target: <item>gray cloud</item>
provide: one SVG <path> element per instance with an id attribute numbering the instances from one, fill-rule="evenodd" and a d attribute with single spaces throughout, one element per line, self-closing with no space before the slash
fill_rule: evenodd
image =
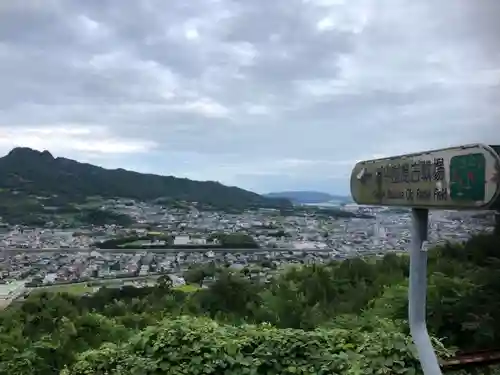
<path id="1" fill-rule="evenodd" d="M 499 143 L 500 55 L 498 48 L 500 5 L 497 0 L 485 0 L 479 5 L 466 0 L 425 1 L 395 0 L 253 0 L 198 0 L 194 1 L 126 0 L 44 0 L 0 4 L 0 72 L 3 81 L 0 91 L 0 147 L 3 152 L 16 145 L 50 149 L 56 155 L 72 157 L 110 167 L 121 167 L 206 180 L 211 179 L 260 191 L 304 188 L 346 193 L 350 169 L 357 160 L 473 142 Z"/>

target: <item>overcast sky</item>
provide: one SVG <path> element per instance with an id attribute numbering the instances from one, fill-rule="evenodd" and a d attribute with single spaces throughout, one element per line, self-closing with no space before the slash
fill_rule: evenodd
<path id="1" fill-rule="evenodd" d="M 204 0 L 10 0 L 0 2 L 0 151 L 4 153 L 16 146 L 26 146 L 112 168 L 118 167 L 203 180 L 215 180 L 260 192 L 293 189 L 315 189 L 338 194 L 348 193 L 348 175 L 357 160 L 475 142 L 500 143 L 500 0 Z"/>

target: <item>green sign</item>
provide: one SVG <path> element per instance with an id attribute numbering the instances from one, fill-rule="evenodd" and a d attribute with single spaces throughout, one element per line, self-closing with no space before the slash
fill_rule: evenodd
<path id="1" fill-rule="evenodd" d="M 485 156 L 481 153 L 475 153 L 477 154 L 460 155 L 452 157 L 450 161 L 450 195 L 451 199 L 459 201 L 482 201 L 485 199 L 486 165 L 486 161 Z"/>

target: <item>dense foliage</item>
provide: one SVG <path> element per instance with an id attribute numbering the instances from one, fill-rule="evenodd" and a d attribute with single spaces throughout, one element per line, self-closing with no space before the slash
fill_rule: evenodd
<path id="1" fill-rule="evenodd" d="M 252 236 L 244 233 L 213 233 L 208 238 L 206 244 L 175 244 L 174 241 L 175 236 L 163 234 L 148 234 L 140 236 L 138 235 L 119 237 L 95 243 L 94 246 L 101 249 L 116 249 L 125 248 L 135 249 L 139 248 L 158 249 L 182 249 L 197 248 L 214 249 L 218 248 L 237 249 L 260 248 Z"/>
<path id="2" fill-rule="evenodd" d="M 203 266 L 193 267 L 186 276 L 194 281 L 210 273 L 217 275 L 210 287 L 191 292 L 175 289 L 165 276 L 154 287 L 110 289 L 104 288 L 91 296 L 79 297 L 66 294 L 43 293 L 31 296 L 23 303 L 0 313 L 0 374 L 39 375 L 154 374 L 420 374 L 405 321 L 407 312 L 408 257 L 389 253 L 383 259 L 354 259 L 322 265 L 292 267 L 278 274 L 267 284 L 246 276 L 248 272 L 232 272 L 226 269 L 203 270 Z M 489 235 L 479 235 L 464 244 L 450 244 L 430 250 L 428 308 L 429 328 L 440 356 L 445 357 L 455 350 L 472 350 L 495 347 L 500 340 L 500 321 L 497 317 L 500 310 L 500 238 Z"/>
<path id="3" fill-rule="evenodd" d="M 77 215 L 77 219 L 81 222 L 85 224 L 96 225 L 113 225 L 111 224 L 119 225 L 125 227 L 130 225 L 135 222 L 130 216 L 123 214 L 107 210 L 99 209 L 89 209 L 87 210 L 83 210 Z"/>
<path id="4" fill-rule="evenodd" d="M 216 207 L 290 207 L 291 203 L 284 199 L 272 199 L 235 187 L 229 187 L 213 181 L 193 181 L 189 179 L 138 173 L 121 169 L 110 170 L 64 158 L 54 158 L 48 151 L 40 152 L 27 148 L 15 148 L 6 156 L 0 159 L 0 188 L 19 191 L 27 195 L 40 195 L 47 196 L 56 195 L 70 198 L 74 201 L 81 200 L 85 197 L 98 195 L 107 198 L 121 197 L 137 199 L 144 201 L 162 197 L 167 197 L 179 200 L 204 203 Z"/>
<path id="5" fill-rule="evenodd" d="M 130 216 L 114 212 L 110 210 L 91 208 L 79 206 L 70 201 L 70 197 L 39 197 L 26 195 L 25 192 L 0 189 L 0 215 L 4 222 L 14 225 L 23 225 L 37 227 L 60 224 L 66 222 L 70 223 L 74 226 L 116 224 L 125 227 L 131 225 L 134 221 Z"/>
<path id="6" fill-rule="evenodd" d="M 334 207 L 324 207 L 301 205 L 303 206 L 295 206 L 291 208 L 285 208 L 280 210 L 279 215 L 282 216 L 303 216 L 305 215 L 312 216 L 316 218 L 373 218 L 375 217 L 372 215 L 361 213 L 357 213 L 349 211 Z"/>

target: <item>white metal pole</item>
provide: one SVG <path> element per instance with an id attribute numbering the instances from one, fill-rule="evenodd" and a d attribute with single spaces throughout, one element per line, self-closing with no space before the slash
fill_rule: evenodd
<path id="1" fill-rule="evenodd" d="M 422 248 L 424 243 L 428 239 L 428 229 L 429 209 L 412 208 L 412 236 L 410 250 L 410 278 L 409 293 L 408 297 L 409 301 L 409 322 L 411 334 L 417 350 L 422 369 L 425 375 L 442 375 L 442 373 L 427 330 L 426 323 L 427 261 L 427 250 Z"/>

